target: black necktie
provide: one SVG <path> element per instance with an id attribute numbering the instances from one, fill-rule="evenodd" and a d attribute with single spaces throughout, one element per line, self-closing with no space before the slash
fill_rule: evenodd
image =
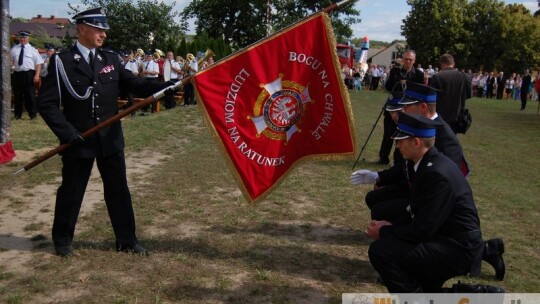
<path id="1" fill-rule="evenodd" d="M 93 53 L 91 50 L 89 53 L 89 64 L 93 71 L 93 64 L 94 60 L 93 60 L 94 58 Z"/>
<path id="2" fill-rule="evenodd" d="M 21 48 L 18 60 L 18 64 L 20 68 L 23 64 L 24 54 L 24 45 L 21 45 Z"/>

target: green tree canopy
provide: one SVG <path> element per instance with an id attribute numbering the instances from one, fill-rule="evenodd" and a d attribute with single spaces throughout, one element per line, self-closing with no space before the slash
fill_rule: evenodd
<path id="1" fill-rule="evenodd" d="M 285 0 L 275 0 L 271 2 L 273 3 L 276 13 L 272 15 L 272 26 L 277 30 L 281 29 L 287 26 L 327 7 L 337 1 L 330 0 L 312 1 L 300 0 L 295 1 Z M 332 19 L 332 23 L 337 42 L 345 42 L 352 38 L 353 33 L 350 26 L 361 21 L 358 17 L 361 13 L 351 5 L 343 7 L 330 13 Z"/>
<path id="2" fill-rule="evenodd" d="M 504 36 L 503 31 L 503 26 L 505 17 L 503 11 L 505 4 L 497 0 L 473 0 L 465 11 L 466 16 L 464 25 L 467 30 L 472 33 L 467 42 L 469 46 L 469 55 L 466 62 L 460 62 L 460 65 L 465 65 L 476 70 L 482 69 L 490 71 L 494 69 L 495 65 L 495 58 L 498 58 L 504 51 L 505 46 L 501 42 Z"/>
<path id="3" fill-rule="evenodd" d="M 193 0 L 188 6 L 184 8 L 182 15 L 186 18 L 195 18 L 196 35 L 200 35 L 206 33 L 209 37 L 222 38 L 227 42 L 237 48 L 248 45 L 264 37 L 265 30 L 266 8 L 266 0 L 247 1 L 239 0 Z"/>
<path id="4" fill-rule="evenodd" d="M 407 0 L 407 3 L 411 6 L 411 10 L 406 18 L 402 27 L 402 34 L 407 40 L 408 45 L 417 52 L 417 57 L 416 61 L 423 64 L 435 64 L 439 56 L 448 52 L 463 58 L 467 50 L 464 41 L 468 41 L 469 32 L 464 29 L 464 14 L 467 3 L 467 0 Z"/>
<path id="5" fill-rule="evenodd" d="M 233 47 L 238 48 L 244 47 L 266 36 L 267 4 L 266 0 L 245 1 L 241 0 L 193 0 L 184 10 L 182 14 L 185 18 L 195 18 L 196 31 L 197 35 L 207 32 L 210 37 L 222 37 L 225 41 L 230 42 Z M 271 27 L 277 31 L 303 18 L 332 4 L 332 0 L 315 1 L 295 0 L 272 0 L 271 19 Z M 334 30 L 339 41 L 352 36 L 350 25 L 359 21 L 355 16 L 359 15 L 358 11 L 348 6 L 332 13 Z M 347 17 L 341 19 L 337 17 L 342 15 Z"/>
<path id="6" fill-rule="evenodd" d="M 402 27 L 402 34 L 406 37 L 408 45 L 417 52 L 417 62 L 424 64 L 437 64 L 438 58 L 441 54 L 449 53 L 454 56 L 459 67 L 485 71 L 500 70 L 507 72 L 519 72 L 531 67 L 540 60 L 540 18 L 534 17 L 528 9 L 520 4 L 505 5 L 503 1 L 495 0 L 428 0 L 408 0 L 411 10 Z"/>
<path id="7" fill-rule="evenodd" d="M 527 8 L 520 4 L 512 4 L 506 6 L 503 12 L 504 16 L 503 29 L 503 35 L 501 38 L 502 47 L 503 51 L 497 59 L 495 68 L 509 72 L 514 72 L 522 74 L 525 69 L 529 69 L 540 61 L 540 19 L 533 17 Z"/>
<path id="8" fill-rule="evenodd" d="M 175 40 L 179 43 L 187 27 L 187 23 L 175 21 L 178 13 L 173 11 L 174 3 L 168 5 L 160 1 L 154 0 L 139 0 L 135 2 L 128 0 L 80 0 L 84 8 L 68 4 L 74 14 L 88 8 L 97 7 L 102 6 L 106 11 L 110 28 L 107 32 L 106 46 L 115 49 L 126 49 L 133 50 L 140 48 L 147 50 L 167 46 L 171 39 Z"/>

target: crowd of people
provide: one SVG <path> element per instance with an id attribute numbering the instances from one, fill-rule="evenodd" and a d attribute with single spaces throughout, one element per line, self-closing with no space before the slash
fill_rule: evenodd
<path id="1" fill-rule="evenodd" d="M 194 75 L 200 69 L 204 69 L 213 63 L 213 57 L 198 59 L 192 54 L 188 53 L 185 59 L 181 55 L 175 56 L 172 51 L 168 51 L 166 55 L 158 48 L 154 52 L 150 51 L 145 52 L 140 48 L 133 52 L 121 52 L 122 62 L 126 69 L 132 72 L 134 76 L 142 78 L 150 82 L 165 82 L 170 81 L 175 82 L 179 81 L 185 77 Z M 193 87 L 190 81 L 184 87 L 183 97 L 184 101 L 181 105 L 185 107 L 196 104 Z M 171 109 L 176 107 L 176 99 L 172 96 L 164 97 L 164 103 L 165 109 Z M 133 105 L 133 96 L 125 92 L 121 92 L 120 96 L 128 100 L 127 106 Z M 153 103 L 151 111 L 156 112 L 156 105 Z M 148 110 L 146 107 L 140 115 L 145 115 Z"/>
<path id="2" fill-rule="evenodd" d="M 540 70 L 533 74 L 528 70 L 523 71 L 523 74 L 513 72 L 505 74 L 502 70 L 498 72 L 494 71 L 488 72 L 467 70 L 462 69 L 460 71 L 470 77 L 471 81 L 471 96 L 482 98 L 491 98 L 513 100 L 521 100 L 521 110 L 525 109 L 527 100 L 535 101 L 539 101 L 540 91 Z M 388 67 L 371 63 L 363 79 L 361 77 L 361 67 L 358 62 L 351 68 L 346 64 L 342 65 L 342 76 L 347 86 L 351 90 L 384 90 L 391 70 L 393 67 L 405 65 L 402 61 L 396 60 Z M 423 73 L 423 83 L 427 85 L 431 83 L 432 77 L 440 72 L 438 67 L 433 68 L 430 64 L 425 70 L 420 63 L 414 68 Z"/>
<path id="3" fill-rule="evenodd" d="M 53 54 L 57 54 L 66 50 L 57 49 L 51 44 L 44 45 L 45 53 L 41 54 L 37 49 L 29 43 L 31 35 L 30 31 L 21 31 L 10 52 L 12 67 L 11 79 L 13 96 L 14 119 L 18 120 L 22 118 L 25 109 L 30 119 L 35 119 L 38 114 L 37 110 L 36 97 L 43 82 L 49 75 L 49 63 Z M 166 55 L 159 49 L 144 51 L 140 48 L 134 51 L 124 51 L 116 52 L 121 60 L 121 64 L 136 77 L 144 79 L 149 82 L 164 83 L 168 81 L 176 82 L 187 76 L 194 75 L 198 70 L 203 69 L 214 63 L 212 57 L 199 59 L 191 53 L 187 53 L 185 59 L 179 55 L 175 57 L 173 51 L 168 51 Z M 183 101 L 181 105 L 185 107 L 196 104 L 193 86 L 189 83 L 184 86 Z M 145 98 L 149 96 L 135 96 L 123 89 L 119 94 L 119 98 L 127 101 L 126 107 L 133 105 L 135 98 Z M 174 96 L 168 96 L 162 99 L 165 109 L 171 109 L 176 107 L 177 103 Z M 149 111 L 154 112 L 158 111 L 157 102 L 148 107 L 143 108 L 141 115 L 146 115 Z"/>

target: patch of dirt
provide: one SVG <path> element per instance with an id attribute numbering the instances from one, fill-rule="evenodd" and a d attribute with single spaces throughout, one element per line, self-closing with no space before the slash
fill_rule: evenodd
<path id="1" fill-rule="evenodd" d="M 0 265 L 3 271 L 20 272 L 31 271 L 25 265 L 31 260 L 34 247 L 39 240 L 50 240 L 57 189 L 62 179 L 59 175 L 55 180 L 40 184 L 30 188 L 26 188 L 18 186 L 12 187 L 9 192 L 1 194 L 0 201 Z M 150 173 L 150 169 L 170 157 L 154 151 L 143 151 L 126 156 L 126 161 L 128 180 L 135 176 L 139 177 L 138 180 L 146 180 L 140 177 Z M 84 198 L 78 222 L 76 234 L 84 229 L 83 216 L 93 210 L 98 203 L 104 204 L 102 182 L 95 164 L 90 179 Z M 32 151 L 16 151 L 16 161 L 26 163 L 50 149 L 41 149 Z M 139 186 L 128 182 L 129 186 L 133 188 Z M 148 153 L 152 153 L 152 157 L 147 157 Z M 33 236 L 38 240 L 32 241 Z M 28 172 L 22 174 L 32 174 Z"/>

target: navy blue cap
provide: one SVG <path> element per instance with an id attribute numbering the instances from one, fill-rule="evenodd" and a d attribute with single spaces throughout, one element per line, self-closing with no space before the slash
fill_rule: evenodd
<path id="1" fill-rule="evenodd" d="M 406 88 L 404 92 L 404 97 L 400 104 L 413 104 L 418 102 L 435 103 L 437 99 L 437 92 L 441 92 L 441 90 L 436 89 L 432 87 L 410 81 L 406 81 Z"/>
<path id="2" fill-rule="evenodd" d="M 108 30 L 109 26 L 107 22 L 107 18 L 102 7 L 98 7 L 81 12 L 72 17 L 74 18 L 76 24 L 84 24 L 101 29 Z"/>
<path id="3" fill-rule="evenodd" d="M 28 37 L 32 34 L 29 31 L 23 30 L 18 32 L 18 36 L 22 38 L 24 37 Z"/>
<path id="4" fill-rule="evenodd" d="M 403 93 L 401 92 L 392 92 L 394 93 L 390 94 L 386 102 L 385 110 L 390 112 L 395 111 L 400 111 L 403 109 L 403 105 L 399 103 L 403 98 Z"/>
<path id="5" fill-rule="evenodd" d="M 411 137 L 429 138 L 436 136 L 436 127 L 443 124 L 420 115 L 412 114 L 401 112 L 397 123 L 397 131 L 393 134 L 392 139 L 403 139 Z"/>
<path id="6" fill-rule="evenodd" d="M 55 49 L 54 45 L 50 44 L 51 43 L 47 43 L 45 44 L 44 45 L 44 49 L 49 50 L 55 50 Z"/>

